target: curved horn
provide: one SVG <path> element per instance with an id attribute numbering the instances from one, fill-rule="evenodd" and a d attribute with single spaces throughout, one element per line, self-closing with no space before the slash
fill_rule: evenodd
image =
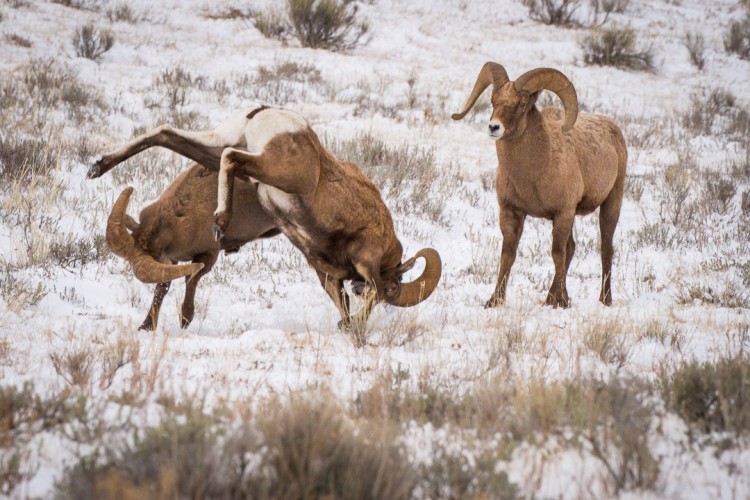
<path id="1" fill-rule="evenodd" d="M 415 280 L 411 282 L 402 284 L 399 294 L 395 297 L 386 301 L 392 305 L 402 307 L 411 307 L 421 302 L 429 297 L 435 289 L 439 281 L 442 270 L 442 264 L 441 259 L 437 251 L 431 248 L 426 248 L 419 251 L 414 257 L 414 260 L 422 256 L 425 260 L 425 267 L 421 275 Z"/>
<path id="2" fill-rule="evenodd" d="M 565 121 L 562 127 L 563 132 L 569 131 L 573 126 L 576 121 L 578 112 L 578 104 L 577 95 L 573 85 L 567 77 L 558 70 L 550 68 L 538 68 L 529 71 L 518 78 L 514 83 L 514 89 L 519 92 L 524 91 L 530 93 L 534 93 L 545 89 L 554 92 L 561 100 L 565 109 Z"/>
<path id="3" fill-rule="evenodd" d="M 121 193 L 116 201 L 108 218 L 106 230 L 106 241 L 108 246 L 113 253 L 127 260 L 133 252 L 135 247 L 135 243 L 133 238 L 127 230 L 125 221 L 126 215 L 126 211 L 133 188 L 129 186 Z"/>
<path id="4" fill-rule="evenodd" d="M 475 103 L 478 98 L 489 85 L 493 84 L 493 89 L 497 89 L 509 80 L 507 73 L 502 65 L 492 62 L 487 62 L 481 69 L 474 86 L 463 111 L 452 115 L 452 120 L 460 120 L 468 113 Z"/>
<path id="5" fill-rule="evenodd" d="M 157 283 L 170 281 L 187 275 L 192 279 L 204 266 L 201 262 L 181 265 L 171 265 L 160 263 L 136 245 L 133 237 L 126 229 L 126 211 L 133 188 L 128 186 L 119 196 L 108 218 L 106 232 L 106 238 L 107 244 L 112 252 L 129 262 L 137 279 L 145 283 Z"/>

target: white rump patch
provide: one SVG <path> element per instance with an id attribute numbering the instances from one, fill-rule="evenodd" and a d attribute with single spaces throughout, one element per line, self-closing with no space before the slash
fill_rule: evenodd
<path id="1" fill-rule="evenodd" d="M 247 125 L 247 115 L 253 110 L 249 108 L 234 113 L 217 127 L 213 132 L 216 144 L 225 146 L 242 148 L 244 145 L 244 141 Z"/>
<path id="2" fill-rule="evenodd" d="M 246 150 L 251 153 L 261 153 L 267 144 L 275 137 L 282 134 L 288 134 L 300 132 L 306 130 L 308 125 L 304 118 L 298 114 L 291 111 L 271 108 L 258 112 L 254 117 L 248 121 L 245 130 Z"/>

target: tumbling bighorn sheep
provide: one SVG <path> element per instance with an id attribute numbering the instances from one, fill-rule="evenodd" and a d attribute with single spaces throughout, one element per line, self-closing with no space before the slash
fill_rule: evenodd
<path id="1" fill-rule="evenodd" d="M 210 169 L 220 171 L 215 233 L 217 238 L 226 238 L 233 212 L 242 218 L 239 207 L 233 205 L 234 179 L 250 178 L 257 187 L 258 198 L 277 226 L 305 256 L 341 315 L 341 326 L 359 332 L 366 323 L 373 306 L 382 301 L 405 308 L 420 303 L 434 291 L 441 274 L 441 262 L 438 252 L 428 248 L 420 251 L 412 258 L 401 263 L 403 249 L 395 234 L 391 216 L 376 187 L 355 165 L 335 159 L 324 149 L 315 133 L 301 116 L 290 111 L 262 107 L 236 113 L 214 130 L 202 132 L 183 131 L 162 125 L 99 159 L 89 171 L 89 178 L 99 177 L 119 163 L 149 147 L 162 146 L 195 160 Z M 364 281 L 363 306 L 358 315 L 350 316 L 349 298 L 343 286 L 343 280 Z M 402 275 L 414 266 L 418 257 L 425 258 L 425 269 L 415 281 L 401 284 Z"/>
<path id="2" fill-rule="evenodd" d="M 569 298 L 566 286 L 566 276 L 575 248 L 572 230 L 575 215 L 585 215 L 600 207 L 599 220 L 601 236 L 602 283 L 599 301 L 611 306 L 611 270 L 613 255 L 613 237 L 622 204 L 627 158 L 627 151 L 622 132 L 610 118 L 596 115 L 578 115 L 578 103 L 575 90 L 568 78 L 558 71 L 550 68 L 540 68 L 529 71 L 512 82 L 501 65 L 489 61 L 482 67 L 463 112 L 451 116 L 455 121 L 463 118 L 488 86 L 493 86 L 491 100 L 493 109 L 489 125 L 489 136 L 496 141 L 498 161 L 496 187 L 500 210 L 500 227 L 503 238 L 500 269 L 496 289 L 484 307 L 494 307 L 503 302 L 509 273 L 514 262 L 526 215 L 545 218 L 553 221 L 552 253 L 556 273 L 546 299 L 547 305 L 569 307 Z M 556 93 L 565 108 L 548 107 L 539 111 L 535 105 L 539 93 L 545 89 Z"/>
<path id="3" fill-rule="evenodd" d="M 280 232 L 268 214 L 262 209 L 254 186 L 249 181 L 240 181 L 235 184 L 239 216 L 233 219 L 221 241 L 217 242 L 212 235 L 213 215 L 217 200 L 218 174 L 196 164 L 176 178 L 157 201 L 143 209 L 137 222 L 125 213 L 133 188 L 128 188 L 121 193 L 112 210 L 107 223 L 107 241 L 111 250 L 131 264 L 136 278 L 146 283 L 157 283 L 151 307 L 139 329 L 152 330 L 156 328 L 161 305 L 173 279 L 187 276 L 185 295 L 181 309 L 180 322 L 184 329 L 193 320 L 195 291 L 201 277 L 211 270 L 221 250 L 231 254 L 247 242 L 276 235 Z M 191 265 L 172 265 L 181 261 L 192 261 Z"/>

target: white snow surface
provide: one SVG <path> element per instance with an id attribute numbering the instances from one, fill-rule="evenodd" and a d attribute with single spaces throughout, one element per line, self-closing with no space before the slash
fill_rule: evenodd
<path id="1" fill-rule="evenodd" d="M 639 202 L 626 198 L 615 237 L 614 304 L 609 309 L 598 303 L 600 271 L 597 215 L 576 220 L 577 253 L 567 279 L 573 307 L 563 310 L 543 306 L 552 273 L 550 222 L 528 219 L 504 304 L 494 311 L 482 308 L 494 288 L 501 240 L 494 189 L 483 189 L 483 178 L 493 175 L 497 162 L 494 145 L 485 132 L 488 111 L 455 123 L 449 115 L 460 110 L 483 63 L 491 60 L 503 64 L 512 79 L 535 67 L 554 66 L 573 80 L 584 109 L 627 120 L 626 136 L 644 125 L 688 110 L 693 95 L 718 86 L 733 94 L 745 109 L 750 108 L 750 63 L 724 52 L 721 40 L 730 22 L 744 14 L 735 0 L 631 0 L 625 14 L 615 14 L 610 22 L 634 27 L 641 40 L 654 46 L 656 72 L 650 73 L 584 65 L 579 41 L 588 30 L 551 27 L 532 21 L 520 0 L 376 0 L 358 5 L 370 25 L 370 42 L 345 53 L 309 49 L 264 38 L 248 20 L 207 18 L 221 8 L 206 0 L 129 1 L 147 20 L 110 23 L 102 13 L 74 9 L 52 2 L 30 0 L 19 9 L 4 5 L 1 32 L 21 34 L 34 44 L 29 49 L 0 40 L 0 71 L 9 73 L 33 60 L 50 59 L 71 66 L 82 81 L 95 87 L 112 106 L 101 130 L 90 132 L 98 155 L 130 139 L 135 129 L 155 127 L 156 112 L 145 104 L 159 75 L 177 66 L 215 82 L 231 81 L 284 60 L 313 65 L 333 90 L 326 92 L 313 88 L 280 104 L 303 115 L 324 141 L 346 140 L 368 132 L 391 144 L 433 149 L 438 166 L 457 169 L 455 186 L 438 195 L 446 223 L 437 223 L 396 209 L 394 199 L 386 197 L 407 256 L 429 245 L 443 256 L 443 277 L 432 298 L 409 310 L 378 305 L 371 319 L 369 343 L 361 349 L 337 329 L 338 313 L 301 254 L 282 237 L 247 245 L 238 254 L 223 256 L 197 289 L 195 321 L 181 331 L 178 316 L 184 285 L 175 283 L 165 301 L 156 333 L 136 331 L 149 305 L 153 288 L 136 281 L 126 264 L 113 256 L 70 269 L 20 267 L 15 276 L 48 291 L 38 304 L 18 310 L 5 296 L 0 301 L 0 337 L 11 349 L 0 373 L 4 385 L 33 381 L 38 392 L 65 387 L 49 356 L 81 345 L 107 345 L 113 332 L 129 331 L 139 339 L 144 364 L 166 343 L 159 382 L 178 394 L 251 405 L 268 395 L 325 387 L 347 403 L 389 369 L 408 370 L 415 385 L 419 374 L 428 374 L 459 392 L 493 379 L 492 353 L 514 328 L 529 346 L 510 359 L 516 378 L 566 379 L 582 372 L 603 378 L 628 374 L 654 380 L 662 367 L 673 368 L 684 360 L 714 360 L 747 351 L 750 309 L 676 300 L 678 288 L 692 282 L 722 290 L 727 275 L 701 271 L 700 264 L 725 255 L 748 260 L 718 241 L 671 251 L 635 249 L 630 240 L 643 225 L 658 221 L 659 207 L 653 193 L 645 192 Z M 750 446 L 739 446 L 720 454 L 690 443 L 682 420 L 670 414 L 649 432 L 652 449 L 662 462 L 656 492 L 666 498 L 750 498 Z M 164 152 L 149 154 L 148 172 L 132 168 L 131 160 L 117 167 L 118 174 L 86 181 L 87 164 L 65 158 L 57 175 L 66 200 L 79 200 L 78 204 L 49 208 L 61 231 L 77 235 L 103 234 L 109 208 L 124 186 L 136 187 L 129 211 L 135 216 L 189 161 Z M 612 495 L 602 465 L 584 451 L 551 439 L 542 446 L 523 444 L 500 467 L 529 497 L 600 497 Z M 17 494 L 45 498 L 78 449 L 57 435 L 36 436 L 38 472 Z M 581 338 L 589 324 L 622 323 L 628 360 L 616 367 L 582 348 Z M 112 27 L 115 46 L 95 61 L 75 56 L 71 41 L 75 28 L 90 19 Z M 237 93 L 217 94 L 192 91 L 187 109 L 202 113 L 212 128 L 238 109 L 256 105 Z M 747 152 L 707 138 L 690 140 L 698 165 L 721 172 Z M 680 152 L 663 146 L 630 150 L 629 174 L 637 177 L 660 171 L 680 158 Z M 17 227 L 0 223 L 1 261 L 23 267 L 28 239 Z M 435 440 L 458 446 L 447 431 L 413 423 L 406 435 L 419 462 Z M 695 69 L 681 40 L 688 29 L 702 32 L 707 45 L 705 70 Z M 679 346 L 638 335 L 637 329 L 651 323 L 680 331 Z M 402 110 L 402 120 L 376 112 L 355 113 L 358 102 L 368 99 Z M 93 384 L 92 396 L 105 400 L 126 384 L 129 367 L 123 368 L 106 391 Z M 431 120 L 422 119 L 422 110 L 405 107 L 411 77 L 422 106 L 440 113 Z M 405 325 L 419 334 L 401 346 L 388 337 Z M 78 139 L 75 125 L 60 132 L 66 142 Z M 259 11 L 275 2 L 252 2 Z M 474 273 L 478 264 L 490 267 L 483 275 Z M 15 134 L 0 123 L 0 135 Z M 743 329 L 746 335 L 723 334 Z"/>

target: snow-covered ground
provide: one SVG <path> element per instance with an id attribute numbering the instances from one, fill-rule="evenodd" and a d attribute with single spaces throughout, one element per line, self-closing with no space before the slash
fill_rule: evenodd
<path id="1" fill-rule="evenodd" d="M 34 104 L 0 110 L 2 143 L 36 133 L 62 151 L 57 168 L 28 183 L 13 183 L 3 176 L 0 215 L 0 378 L 5 388 L 31 382 L 39 395 L 71 388 L 100 403 L 132 388 L 136 370 L 153 376 L 140 386 L 147 398 L 143 420 L 162 394 L 206 396 L 207 405 L 260 405 L 268 396 L 327 389 L 345 407 L 389 373 L 399 372 L 413 392 L 425 382 L 460 396 L 501 380 L 522 385 L 529 380 L 564 381 L 590 376 L 602 380 L 634 377 L 651 382 L 693 360 L 745 359 L 750 345 L 750 210 L 741 206 L 750 189 L 748 140 L 733 136 L 720 121 L 704 135 L 686 126 L 684 116 L 717 89 L 733 97 L 733 109 L 750 110 L 750 63 L 724 51 L 723 41 L 732 21 L 743 19 L 747 9 L 734 0 L 630 0 L 624 12 L 610 16 L 607 26 L 631 26 L 643 47 L 652 47 L 655 71 L 643 72 L 584 65 L 581 42 L 591 29 L 547 26 L 529 19 L 528 10 L 519 0 L 370 1 L 359 4 L 359 16 L 369 22 L 369 42 L 345 53 L 310 49 L 262 37 L 248 17 L 224 18 L 230 8 L 262 10 L 280 6 L 273 2 L 233 2 L 221 5 L 202 0 L 131 1 L 137 22 L 110 21 L 106 13 L 119 4 L 102 0 L 95 11 L 38 0 L 2 4 L 0 65 L 5 95 L 24 92 L 23 68 L 48 64 L 65 70 L 101 97 L 103 104 L 78 121 L 63 104 L 42 114 Z M 150 304 L 152 288 L 135 280 L 126 263 L 109 253 L 66 265 L 50 256 L 55 244 L 100 241 L 112 201 L 128 184 L 136 189 L 129 210 L 135 216 L 190 162 L 166 151 L 148 151 L 98 180 L 84 179 L 93 157 L 178 114 L 194 127 L 211 128 L 238 108 L 262 103 L 280 105 L 300 112 L 330 147 L 368 135 L 433 156 L 438 176 L 426 198 L 412 201 L 407 194 L 383 192 L 407 256 L 428 245 L 441 253 L 444 273 L 435 294 L 420 306 L 404 310 L 378 305 L 371 319 L 367 346 L 360 348 L 337 329 L 338 313 L 299 252 L 282 237 L 251 243 L 236 254 L 223 256 L 198 288 L 196 318 L 186 330 L 179 329 L 178 313 L 184 286 L 176 283 L 166 298 L 156 333 L 136 331 Z M 616 235 L 612 308 L 598 303 L 600 276 L 597 215 L 576 220 L 578 249 L 567 278 L 573 306 L 563 311 L 542 306 L 552 275 L 550 222 L 528 219 L 508 288 L 507 303 L 494 311 L 482 308 L 495 286 L 501 242 L 494 189 L 495 147 L 485 134 L 488 107 L 456 123 L 449 118 L 462 106 L 484 62 L 501 62 L 512 78 L 542 65 L 557 68 L 573 81 L 583 110 L 612 116 L 621 124 L 629 144 L 629 182 Z M 560 436 L 521 444 L 496 464 L 525 496 L 552 497 L 654 496 L 676 498 L 744 498 L 750 496 L 750 446 L 745 435 L 726 451 L 693 440 L 685 422 L 669 411 L 656 412 L 647 433 L 650 452 L 659 462 L 659 474 L 648 490 L 613 487 L 604 463 L 585 447 L 575 447 Z M 90 449 L 58 431 L 44 431 L 23 442 L 23 470 L 30 473 L 8 496 L 47 497 L 65 469 Z M 427 423 L 410 422 L 402 436 L 415 462 L 424 461 L 434 447 L 466 446 L 466 453 L 493 446 Z M 90 20 L 113 31 L 115 46 L 94 61 L 74 55 L 74 30 Z M 85 351 L 95 360 L 90 381 L 71 381 L 55 361 Z M 137 370 L 132 361 L 106 378 L 102 359 L 118 343 L 136 347 Z M 704 70 L 696 69 L 683 42 L 687 31 L 701 33 L 706 43 Z M 309 76 L 263 82 L 257 75 L 294 62 Z M 721 209 L 712 209 L 708 181 L 725 180 L 735 188 Z M 613 332 L 614 350 L 592 341 L 593 332 Z M 191 77 L 172 87 L 164 75 L 179 68 Z M 6 465 L 13 450 L 0 443 Z"/>

